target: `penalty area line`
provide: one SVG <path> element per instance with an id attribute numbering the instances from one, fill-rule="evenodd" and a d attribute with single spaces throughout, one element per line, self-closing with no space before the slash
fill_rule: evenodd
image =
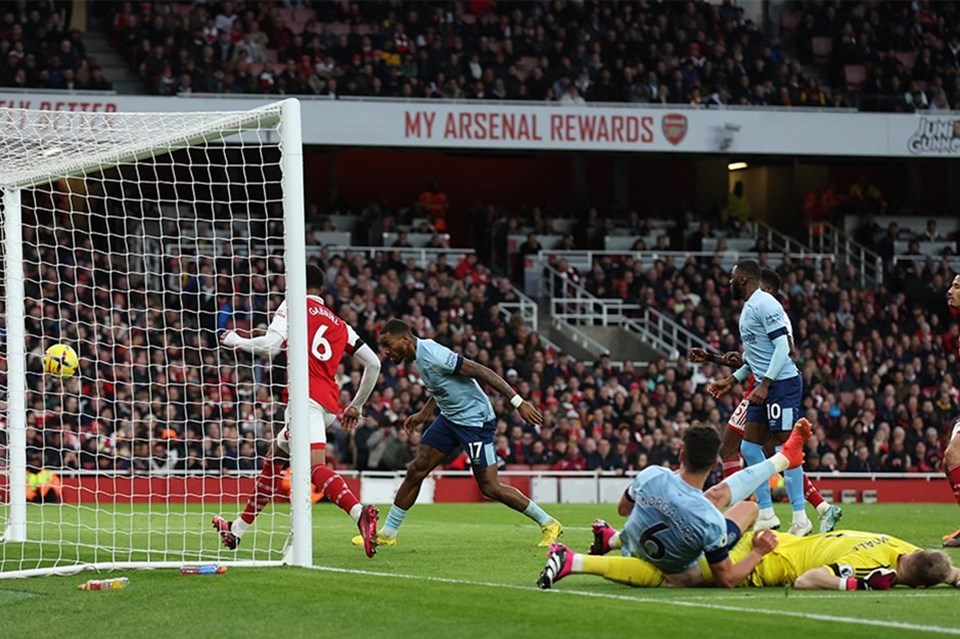
<path id="1" fill-rule="evenodd" d="M 960 636 L 960 628 L 945 627 L 904 622 L 878 620 L 813 613 L 746 607 L 695 601 L 661 598 L 639 597 L 575 590 L 549 590 L 550 596 L 562 595 L 601 599 L 608 599 L 633 603 L 670 605 L 680 607 L 707 609 L 741 613 L 747 613 L 804 619 L 814 621 L 822 621 L 874 627 L 892 628 L 946 635 Z M 308 568 L 323 572 L 398 579 L 480 587 L 540 592 L 539 588 L 532 586 L 442 577 L 346 568 L 314 565 Z M 797 597 L 798 601 L 810 597 Z"/>

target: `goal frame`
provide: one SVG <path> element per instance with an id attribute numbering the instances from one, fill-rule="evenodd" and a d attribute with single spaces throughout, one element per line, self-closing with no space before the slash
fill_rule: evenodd
<path id="1" fill-rule="evenodd" d="M 284 234 L 284 256 L 288 326 L 288 410 L 291 430 L 290 453 L 291 479 L 290 496 L 291 530 L 282 560 L 218 561 L 223 564 L 240 567 L 290 565 L 308 567 L 312 565 L 312 521 L 307 399 L 309 390 L 307 328 L 304 182 L 301 110 L 299 99 L 290 98 L 249 111 L 224 112 L 223 128 L 209 122 L 192 130 L 173 131 L 159 135 L 148 145 L 131 149 L 120 155 L 93 154 L 60 168 L 54 173 L 35 172 L 0 185 L 3 192 L 7 342 L 8 518 L 0 543 L 29 542 L 26 501 L 26 357 L 24 273 L 22 235 L 22 190 L 71 176 L 79 176 L 119 164 L 227 138 L 256 126 L 280 123 L 281 175 Z M 177 561 L 115 561 L 75 564 L 0 572 L 0 579 L 58 574 L 72 574 L 87 570 L 177 568 L 185 563 Z"/>

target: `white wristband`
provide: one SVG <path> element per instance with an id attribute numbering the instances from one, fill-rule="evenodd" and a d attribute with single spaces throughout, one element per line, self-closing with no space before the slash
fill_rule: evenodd
<path id="1" fill-rule="evenodd" d="M 510 402 L 514 408 L 519 408 L 523 401 L 522 397 L 518 394 L 515 394 L 510 400 Z"/>

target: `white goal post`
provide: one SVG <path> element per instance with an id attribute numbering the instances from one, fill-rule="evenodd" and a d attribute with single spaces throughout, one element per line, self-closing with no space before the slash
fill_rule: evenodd
<path id="1" fill-rule="evenodd" d="M 4 338 L 0 375 L 0 578 L 128 568 L 178 567 L 185 563 L 214 562 L 230 565 L 312 565 L 309 440 L 306 436 L 308 383 L 307 374 L 304 190 L 300 105 L 294 98 L 249 111 L 174 113 L 93 113 L 0 109 L 0 188 L 2 192 Z M 288 386 L 291 429 L 289 495 L 269 505 L 234 552 L 224 548 L 210 522 L 213 515 L 236 518 L 251 492 L 258 469 L 285 417 L 280 388 Z M 242 332 L 261 330 L 285 298 L 289 309 L 286 363 L 218 348 L 218 334 L 228 327 Z M 74 347 L 82 364 L 77 375 L 55 379 L 41 369 L 45 349 L 59 342 Z"/>

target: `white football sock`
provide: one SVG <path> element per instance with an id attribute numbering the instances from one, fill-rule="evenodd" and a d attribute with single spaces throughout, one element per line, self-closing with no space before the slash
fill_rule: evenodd
<path id="1" fill-rule="evenodd" d="M 250 524 L 246 523 L 240 516 L 232 522 L 230 531 L 236 538 L 241 538 L 249 528 Z"/>
<path id="2" fill-rule="evenodd" d="M 358 523 L 363 510 L 363 506 L 357 502 L 351 509 L 348 514 L 352 518 L 355 523 Z"/>
<path id="3" fill-rule="evenodd" d="M 612 535 L 608 543 L 611 549 L 620 549 L 622 545 L 621 546 L 621 541 L 620 532 L 617 532 L 613 535 Z"/>
<path id="4" fill-rule="evenodd" d="M 582 573 L 583 569 L 583 555 L 576 553 L 573 556 L 571 569 L 573 573 Z"/>

